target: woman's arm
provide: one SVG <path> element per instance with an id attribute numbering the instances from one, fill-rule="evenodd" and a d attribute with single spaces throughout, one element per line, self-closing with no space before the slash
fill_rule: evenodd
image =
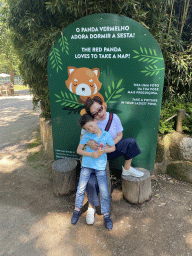
<path id="1" fill-rule="evenodd" d="M 121 140 L 123 136 L 123 132 L 119 132 L 121 133 L 117 133 L 116 139 L 115 137 L 114 140 L 115 145 Z"/>

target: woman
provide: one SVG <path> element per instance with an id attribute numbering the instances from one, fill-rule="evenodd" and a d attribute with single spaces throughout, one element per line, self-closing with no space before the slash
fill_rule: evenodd
<path id="1" fill-rule="evenodd" d="M 111 160 L 120 157 L 118 156 L 123 156 L 125 160 L 124 167 L 122 167 L 122 175 L 131 175 L 136 177 L 140 177 L 144 175 L 143 173 L 135 169 L 131 166 L 132 159 L 141 153 L 141 151 L 138 146 L 136 142 L 133 138 L 123 138 L 123 132 L 122 134 L 123 128 L 121 122 L 119 118 L 116 114 L 112 114 L 106 111 L 106 107 L 104 106 L 102 101 L 99 97 L 95 96 L 93 99 L 89 98 L 85 103 L 85 109 L 88 114 L 94 117 L 97 122 L 99 128 L 108 131 L 113 139 L 116 147 L 115 151 L 107 154 L 108 160 Z M 86 220 L 88 224 L 94 224 L 95 206 L 99 206 L 98 193 L 98 189 L 97 182 L 94 172 L 90 178 L 89 182 L 87 186 L 87 193 L 89 204 Z M 95 152 L 99 146 L 95 141 L 91 140 L 87 143 Z M 86 130 L 82 130 L 80 134 L 84 134 Z"/>

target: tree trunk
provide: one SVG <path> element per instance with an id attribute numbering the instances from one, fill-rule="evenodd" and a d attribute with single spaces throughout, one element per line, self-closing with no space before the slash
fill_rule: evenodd
<path id="1" fill-rule="evenodd" d="M 10 77 L 10 81 L 13 85 L 14 83 L 14 73 L 12 67 L 10 67 L 10 73 L 9 71 Z"/>
<path id="2" fill-rule="evenodd" d="M 57 160 L 53 163 L 52 169 L 53 179 L 53 191 L 56 196 L 63 195 L 65 195 L 72 191 L 74 191 L 76 188 L 76 171 L 77 161 L 74 159 L 73 158 L 65 157 L 65 158 Z"/>
<path id="3" fill-rule="evenodd" d="M 152 192 L 151 187 L 151 183 L 150 172 L 147 170 L 143 168 L 138 168 L 136 169 L 144 173 L 144 176 L 143 176 L 139 178 L 131 176 L 122 176 L 122 188 L 123 194 L 126 200 L 131 203 L 135 204 L 139 204 L 150 199 Z"/>

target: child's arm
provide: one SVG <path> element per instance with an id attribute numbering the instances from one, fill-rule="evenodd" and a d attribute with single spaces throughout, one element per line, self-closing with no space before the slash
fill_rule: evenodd
<path id="1" fill-rule="evenodd" d="M 105 153 L 110 153 L 115 151 L 116 150 L 115 145 L 111 146 L 110 146 L 106 148 L 104 148 Z"/>
<path id="2" fill-rule="evenodd" d="M 103 149 L 99 148 L 95 153 L 98 153 L 99 157 L 100 156 L 105 153 L 110 153 L 114 151 L 115 151 L 115 145 L 111 146 L 110 146 L 103 148 L 105 149 L 101 148 Z M 96 156 L 95 158 L 97 158 Z"/>
<path id="3" fill-rule="evenodd" d="M 79 145 L 77 149 L 77 154 L 84 156 L 89 156 L 90 157 L 97 158 L 101 156 L 101 154 L 100 153 L 96 151 L 97 152 L 88 152 L 84 150 L 83 151 L 84 144 L 79 144 Z"/>
<path id="4" fill-rule="evenodd" d="M 108 146 L 103 149 L 102 149 L 97 150 L 104 153 L 101 154 L 105 153 L 109 153 L 114 152 L 116 148 L 115 149 L 115 145 L 111 146 Z"/>

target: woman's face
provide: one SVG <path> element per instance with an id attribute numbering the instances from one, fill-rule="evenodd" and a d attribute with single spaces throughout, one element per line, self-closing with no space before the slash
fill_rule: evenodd
<path id="1" fill-rule="evenodd" d="M 102 105 L 98 104 L 100 103 L 94 102 L 94 104 L 90 107 L 90 111 L 92 115 L 93 115 L 96 120 L 101 121 L 105 120 L 106 116 L 106 108 Z"/>

